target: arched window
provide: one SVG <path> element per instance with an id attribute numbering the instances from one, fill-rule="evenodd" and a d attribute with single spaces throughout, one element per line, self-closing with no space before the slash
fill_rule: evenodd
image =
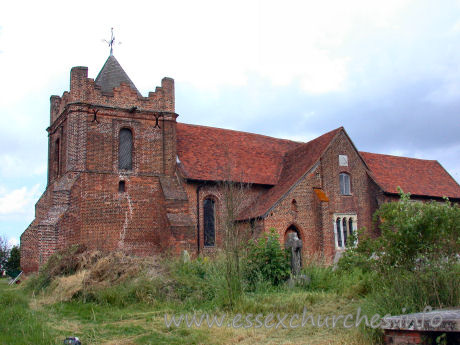
<path id="1" fill-rule="evenodd" d="M 337 249 L 345 249 L 350 239 L 354 232 L 354 227 L 357 222 L 357 218 L 356 214 L 343 214 L 345 215 L 334 216 L 334 227 L 336 246 Z M 354 244 L 356 244 L 357 238 Z"/>
<path id="2" fill-rule="evenodd" d="M 133 140 L 132 131 L 127 128 L 121 128 L 119 135 L 119 152 L 118 156 L 119 160 L 119 169 L 126 170 L 132 170 L 132 162 Z"/>
<path id="3" fill-rule="evenodd" d="M 206 198 L 203 205 L 204 211 L 204 246 L 215 246 L 215 204 L 214 200 L 210 198 Z"/>
<path id="4" fill-rule="evenodd" d="M 343 195 L 350 195 L 351 193 L 350 179 L 350 175 L 346 173 L 340 173 L 340 194 Z"/>
<path id="5" fill-rule="evenodd" d="M 339 248 L 342 248 L 342 237 L 341 224 L 341 220 L 342 219 L 338 218 L 336 220 L 336 225 L 337 243 Z"/>
<path id="6" fill-rule="evenodd" d="M 296 213 L 298 211 L 297 202 L 294 198 L 291 203 L 291 210 Z"/>

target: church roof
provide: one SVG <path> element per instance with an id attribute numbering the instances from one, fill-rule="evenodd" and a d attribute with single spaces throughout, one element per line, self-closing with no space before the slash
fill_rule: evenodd
<path id="1" fill-rule="evenodd" d="M 372 173 L 375 180 L 386 193 L 398 194 L 398 185 L 406 193 L 410 193 L 413 195 L 422 196 L 460 198 L 460 186 L 452 177 L 441 165 L 437 160 L 427 160 L 380 154 L 364 152 L 359 152 L 368 165 Z"/>
<path id="2" fill-rule="evenodd" d="M 95 84 L 101 87 L 102 92 L 111 93 L 113 92 L 113 88 L 120 86 L 121 83 L 125 83 L 127 84 L 140 95 L 141 95 L 134 84 L 113 55 L 110 55 L 103 66 L 95 80 Z"/>
<path id="3" fill-rule="evenodd" d="M 261 216 L 277 202 L 318 160 L 331 141 L 342 127 L 327 133 L 309 142 L 304 143 L 270 137 L 256 134 L 216 128 L 177 123 L 177 152 L 180 162 L 180 169 L 185 178 L 195 180 L 218 181 L 239 181 L 273 186 L 259 197 L 239 218 L 244 219 Z"/>
<path id="4" fill-rule="evenodd" d="M 313 168 L 329 145 L 340 131 L 344 131 L 342 126 L 306 143 L 298 142 L 238 131 L 202 126 L 177 123 L 177 154 L 180 161 L 179 168 L 185 179 L 207 181 L 234 181 L 271 186 L 240 214 L 239 219 L 248 219 L 265 216 L 300 179 Z M 419 196 L 460 198 L 460 186 L 437 161 L 426 160 L 362 152 L 359 153 L 369 169 L 372 177 L 384 192 L 398 194 L 398 185 L 406 192 Z"/>
<path id="5" fill-rule="evenodd" d="M 253 184 L 274 185 L 278 182 L 283 165 L 283 157 L 290 150 L 302 145 L 302 143 L 255 134 L 231 130 L 202 126 L 177 123 L 177 154 L 181 162 L 180 168 L 184 176 L 189 179 L 212 181 L 239 181 L 248 182 Z"/>
<path id="6" fill-rule="evenodd" d="M 302 144 L 287 153 L 284 158 L 282 171 L 279 179 L 276 185 L 258 198 L 255 201 L 252 206 L 248 207 L 239 217 L 241 219 L 248 219 L 263 216 L 276 204 L 289 189 L 295 185 L 297 181 L 315 165 L 332 140 L 344 128 L 340 127 L 321 136 L 311 141 Z"/>

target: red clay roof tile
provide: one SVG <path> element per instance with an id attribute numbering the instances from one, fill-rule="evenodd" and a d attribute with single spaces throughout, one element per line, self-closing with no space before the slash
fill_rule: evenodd
<path id="1" fill-rule="evenodd" d="M 185 178 L 194 180 L 217 181 L 234 181 L 273 186 L 257 198 L 253 204 L 242 212 L 239 219 L 247 219 L 262 216 L 279 201 L 282 197 L 319 159 L 337 133 L 344 128 L 341 127 L 325 134 L 307 143 L 303 143 L 255 134 L 231 130 L 179 123 L 177 123 L 177 154 L 180 160 L 179 168 Z M 460 198 L 460 187 L 441 165 L 436 161 L 424 160 L 370 153 L 360 152 L 376 181 L 386 193 L 398 193 L 397 187 L 400 186 L 404 191 L 416 195 L 438 197 Z"/>
<path id="2" fill-rule="evenodd" d="M 337 133 L 344 128 L 340 127 L 321 136 L 309 142 L 305 143 L 290 151 L 285 155 L 284 160 L 283 169 L 277 185 L 273 187 L 256 199 L 254 203 L 240 214 L 239 219 L 247 219 L 262 216 L 302 177 L 319 159 Z"/>
<path id="3" fill-rule="evenodd" d="M 216 181 L 238 181 L 258 184 L 273 185 L 277 184 L 282 167 L 284 154 L 288 151 L 302 145 L 302 143 L 255 134 L 224 129 L 177 123 L 177 153 L 181 163 L 180 168 L 183 175 L 189 179 Z"/>
<path id="4" fill-rule="evenodd" d="M 368 165 L 371 170 L 376 181 L 385 192 L 390 193 L 398 193 L 398 185 L 405 192 L 414 195 L 437 197 L 441 197 L 460 198 L 460 187 L 457 183 L 441 165 L 438 161 L 432 160 L 426 160 L 411 158 L 364 152 L 359 152 Z"/>

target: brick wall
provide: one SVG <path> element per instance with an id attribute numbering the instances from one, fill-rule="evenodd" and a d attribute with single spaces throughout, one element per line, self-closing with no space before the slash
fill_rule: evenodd
<path id="1" fill-rule="evenodd" d="M 183 188 L 181 184 L 169 184 L 169 199 L 167 200 L 160 181 L 161 176 L 175 177 L 176 151 L 176 115 L 174 111 L 174 80 L 165 77 L 160 87 L 146 97 L 141 97 L 124 82 L 110 94 L 103 93 L 88 76 L 87 67 L 76 67 L 71 70 L 70 92 L 65 92 L 62 97 L 52 96 L 50 100 L 49 154 L 48 161 L 48 182 L 46 190 L 36 206 L 35 219 L 21 237 L 21 264 L 25 272 L 36 271 L 54 251 L 75 244 L 84 244 L 89 248 L 109 251 L 119 249 L 138 255 L 150 255 L 180 247 L 190 247 L 183 240 L 183 231 L 190 237 L 190 227 L 186 224 L 174 224 L 180 231 L 173 236 L 171 221 L 187 219 L 187 214 L 179 213 L 188 200 L 174 200 L 174 191 Z M 122 128 L 130 128 L 133 135 L 133 166 L 131 171 L 118 170 L 118 155 L 119 133 Z M 119 181 L 125 182 L 125 192 L 119 192 Z"/>
<path id="2" fill-rule="evenodd" d="M 222 184 L 216 183 L 198 183 L 190 182 L 185 187 L 188 197 L 188 207 L 196 232 L 197 222 L 197 211 L 199 214 L 200 251 L 205 254 L 212 253 L 217 248 L 222 247 L 222 241 L 223 237 L 222 228 L 222 215 L 225 199 L 225 189 Z M 215 200 L 216 220 L 216 246 L 212 247 L 204 247 L 204 213 L 203 206 L 205 198 L 211 198 Z M 258 185 L 250 185 L 242 188 L 241 192 L 236 191 L 236 200 L 235 204 L 237 210 L 244 209 L 253 203 L 268 187 Z M 249 224 L 242 224 L 245 232 L 251 233 Z M 197 188 L 198 189 L 199 207 L 197 210 Z M 196 236 L 192 245 L 196 246 Z"/>
<path id="3" fill-rule="evenodd" d="M 303 249 L 304 255 L 320 255 L 330 260 L 335 256 L 334 219 L 334 214 L 356 214 L 359 228 L 364 227 L 373 232 L 371 218 L 376 206 L 370 202 L 370 182 L 365 165 L 354 148 L 346 134 L 342 131 L 326 150 L 317 166 L 300 180 L 296 186 L 284 196 L 282 200 L 270 211 L 264 222 L 264 227 L 266 231 L 272 227 L 278 230 L 282 242 L 286 231 L 293 224 L 298 230 L 303 243 Z M 351 195 L 344 196 L 340 194 L 339 175 L 342 171 L 351 175 Z M 313 188 L 321 188 L 330 201 L 320 201 Z M 339 155 L 346 155 L 348 159 L 348 166 L 339 166 Z M 297 206 L 297 212 L 292 211 L 292 203 L 295 199 Z"/>

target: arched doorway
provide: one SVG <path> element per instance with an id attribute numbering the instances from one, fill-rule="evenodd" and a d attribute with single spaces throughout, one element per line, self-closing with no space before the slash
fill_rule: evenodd
<path id="1" fill-rule="evenodd" d="M 286 244 L 286 242 L 290 236 L 294 236 L 291 234 L 297 234 L 297 236 L 300 240 L 301 239 L 300 232 L 297 227 L 293 224 L 292 224 L 286 229 L 284 237 L 285 242 Z"/>
<path id="2" fill-rule="evenodd" d="M 300 236 L 300 232 L 295 225 L 290 225 L 285 232 L 284 238 L 285 248 L 289 250 L 291 254 L 291 270 L 293 275 L 299 275 L 302 265 L 302 249 L 303 245 L 302 240 Z"/>

